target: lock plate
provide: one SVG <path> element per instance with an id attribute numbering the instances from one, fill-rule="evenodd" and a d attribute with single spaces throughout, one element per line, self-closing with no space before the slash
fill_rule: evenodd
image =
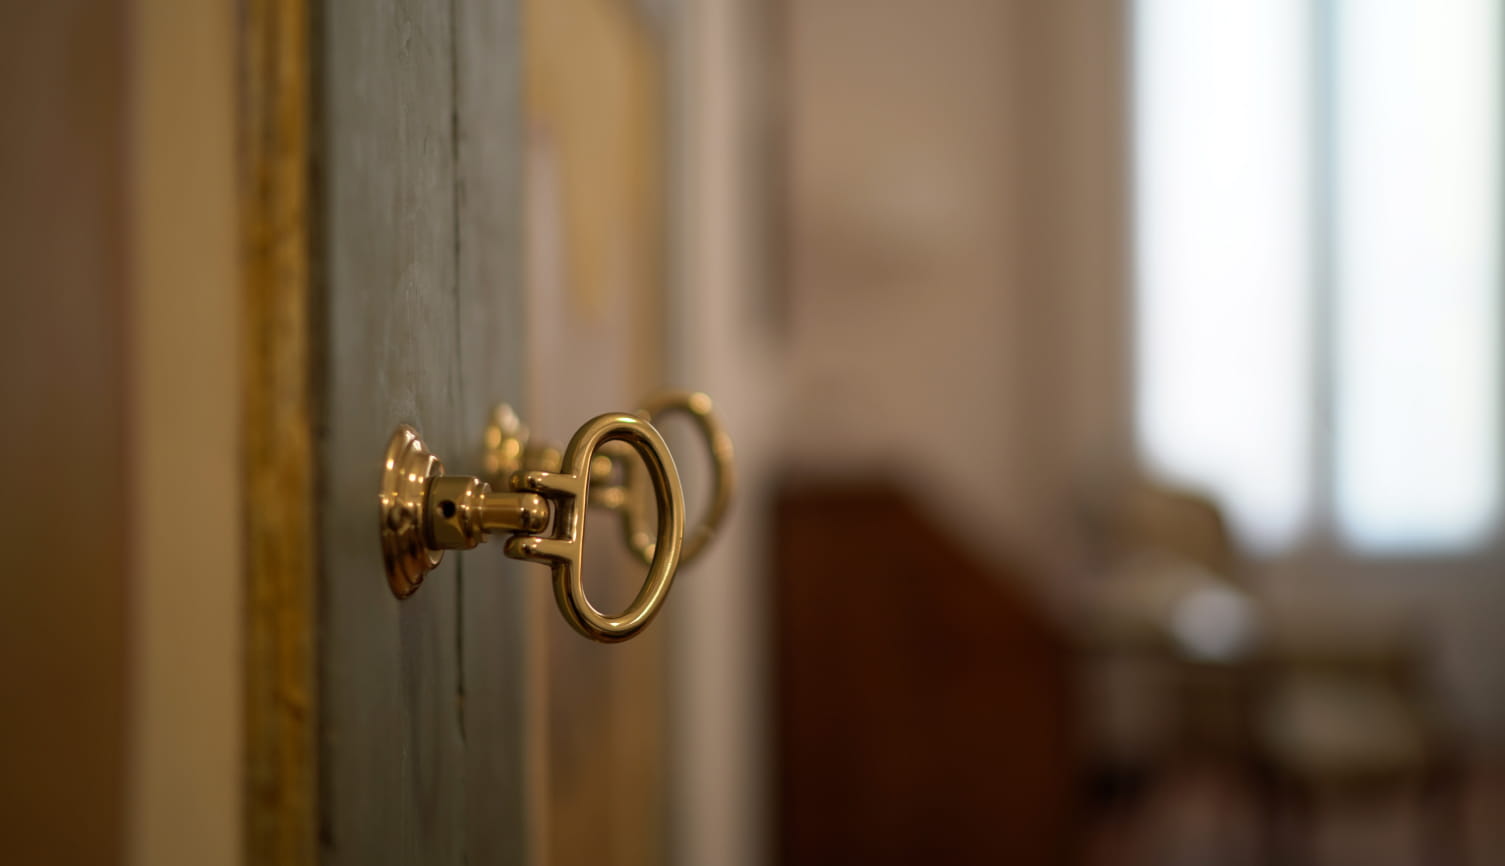
<path id="1" fill-rule="evenodd" d="M 417 590 L 427 572 L 440 564 L 444 550 L 431 549 L 424 536 L 424 507 L 429 480 L 444 474 L 442 462 L 432 454 L 412 427 L 401 424 L 391 437 L 386 451 L 380 489 L 380 532 L 384 560 L 391 590 L 399 598 L 405 598 Z"/>

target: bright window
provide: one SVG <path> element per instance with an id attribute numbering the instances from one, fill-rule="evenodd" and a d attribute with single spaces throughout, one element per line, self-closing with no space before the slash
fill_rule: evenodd
<path id="1" fill-rule="evenodd" d="M 1157 475 L 1207 490 L 1221 500 L 1246 543 L 1266 553 L 1288 548 L 1319 523 L 1335 525 L 1344 541 L 1361 551 L 1395 553 L 1463 549 L 1482 540 L 1497 524 L 1500 494 L 1500 26 L 1496 0 L 1142 0 L 1135 5 L 1134 144 L 1136 288 L 1136 424 L 1142 458 Z"/>

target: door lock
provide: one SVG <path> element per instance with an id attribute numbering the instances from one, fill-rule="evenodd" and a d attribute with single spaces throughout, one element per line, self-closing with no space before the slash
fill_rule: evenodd
<path id="1" fill-rule="evenodd" d="M 417 592 L 426 573 L 439 564 L 445 550 L 471 548 L 500 535 L 505 556 L 550 565 L 557 604 L 566 621 L 582 635 L 601 642 L 618 642 L 635 636 L 659 611 L 681 562 L 704 549 L 725 514 L 732 487 L 731 444 L 704 395 L 678 392 L 662 396 L 637 414 L 605 414 L 585 422 L 562 452 L 530 442 L 525 428 L 509 408 L 500 406 L 486 432 L 486 478 L 449 474 L 413 428 L 402 424 L 388 441 L 380 492 L 380 535 L 390 589 L 400 599 Z M 648 567 L 647 578 L 626 611 L 614 617 L 592 606 L 583 589 L 582 559 L 585 510 L 590 503 L 611 508 L 621 515 L 626 541 Z M 684 498 L 677 468 L 660 432 L 648 420 L 653 412 L 689 412 L 708 441 L 715 467 L 713 501 L 687 549 L 684 540 Z M 602 453 L 603 446 L 633 451 L 640 460 L 619 460 Z M 656 528 L 650 531 L 647 508 L 657 507 Z"/>

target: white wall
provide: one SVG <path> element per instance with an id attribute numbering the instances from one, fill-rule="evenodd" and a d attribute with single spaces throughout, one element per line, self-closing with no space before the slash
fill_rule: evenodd
<path id="1" fill-rule="evenodd" d="M 1034 565 L 1046 597 L 1054 594 L 1051 578 L 1072 568 L 1070 498 L 1078 473 L 1123 456 L 1123 340 L 1120 332 L 1124 262 L 1118 3 L 852 2 L 790 5 L 791 278 L 793 301 L 787 404 L 801 426 L 784 444 L 791 465 L 820 472 L 898 477 L 985 555 Z"/>

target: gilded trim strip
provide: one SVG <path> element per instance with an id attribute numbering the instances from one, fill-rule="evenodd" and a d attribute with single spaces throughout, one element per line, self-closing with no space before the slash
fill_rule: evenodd
<path id="1" fill-rule="evenodd" d="M 311 291 L 310 283 L 311 95 L 310 11 L 305 0 L 242 0 L 240 27 L 239 127 L 245 329 L 243 466 L 246 492 L 246 736 L 245 862 L 310 866 L 317 861 L 316 681 L 314 628 L 316 571 L 313 478 Z"/>

